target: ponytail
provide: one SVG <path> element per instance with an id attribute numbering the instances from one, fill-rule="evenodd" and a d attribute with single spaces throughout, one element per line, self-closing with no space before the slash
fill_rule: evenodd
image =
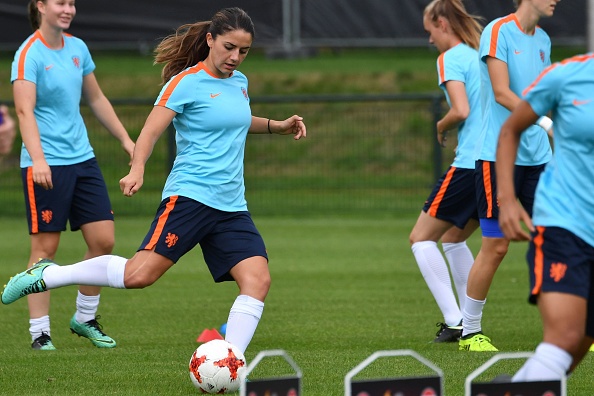
<path id="1" fill-rule="evenodd" d="M 40 28 L 41 20 L 41 15 L 37 7 L 37 1 L 41 1 L 45 4 L 46 0 L 30 0 L 28 6 L 28 13 L 29 17 L 30 25 L 33 31 L 35 31 Z"/>
<path id="2" fill-rule="evenodd" d="M 214 40 L 219 35 L 236 30 L 243 30 L 255 37 L 255 30 L 252 21 L 246 12 L 239 8 L 235 7 L 220 10 L 212 17 L 211 21 L 205 21 L 182 25 L 172 34 L 163 39 L 155 50 L 155 64 L 165 64 L 161 74 L 163 85 L 172 77 L 187 68 L 205 60 L 209 56 L 210 49 L 206 40 L 206 34 L 210 32 Z"/>
<path id="3" fill-rule="evenodd" d="M 447 19 L 454 33 L 466 44 L 474 49 L 478 49 L 480 42 L 480 37 L 482 30 L 482 25 L 478 22 L 484 18 L 469 14 L 466 10 L 461 0 L 434 0 L 424 9 L 424 15 L 428 17 L 432 22 L 437 22 L 438 17 L 443 17 Z"/>

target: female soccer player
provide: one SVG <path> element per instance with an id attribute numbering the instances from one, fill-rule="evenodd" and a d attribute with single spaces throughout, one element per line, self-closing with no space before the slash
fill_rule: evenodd
<path id="1" fill-rule="evenodd" d="M 480 97 L 480 86 L 477 50 L 482 28 L 476 17 L 468 14 L 461 0 L 434 0 L 424 10 L 423 22 L 431 44 L 435 45 L 440 53 L 437 62 L 439 87 L 444 90 L 450 109 L 437 124 L 437 138 L 444 147 L 447 130 L 458 128 L 458 144 L 454 161 L 447 171 L 438 182 L 427 200 L 410 236 L 413 253 L 423 276 L 443 315 L 444 323 L 438 323 L 439 329 L 433 342 L 457 342 L 461 335 L 462 315 L 452 288 L 447 264 L 437 246 L 437 241 L 441 239 L 444 252 L 449 262 L 460 304 L 464 302 L 467 277 L 473 262 L 473 256 L 465 241 L 478 227 L 475 199 L 474 166 L 474 152 L 481 124 Z"/>
<path id="2" fill-rule="evenodd" d="M 559 0 L 517 0 L 517 12 L 490 22 L 483 31 L 479 48 L 481 83 L 481 97 L 483 113 L 483 125 L 477 149 L 478 157 L 475 170 L 479 219 L 482 233 L 482 245 L 469 274 L 466 299 L 463 310 L 463 333 L 459 343 L 459 350 L 476 351 L 497 351 L 490 339 L 482 333 L 481 318 L 489 288 L 496 271 L 508 250 L 509 240 L 505 238 L 498 225 L 497 187 L 495 172 L 495 153 L 500 127 L 521 99 L 522 92 L 550 63 L 550 38 L 537 24 L 541 17 L 551 17 Z M 522 137 L 522 143 L 515 162 L 516 166 L 515 180 L 518 197 L 528 212 L 531 214 L 536 184 L 545 164 L 551 159 L 551 150 L 547 134 L 543 129 L 550 129 L 550 119 L 545 118 L 539 122 L 541 126 L 532 126 Z"/>
<path id="3" fill-rule="evenodd" d="M 162 73 L 165 84 L 138 138 L 129 174 L 119 181 L 123 195 L 132 196 L 142 187 L 145 165 L 157 140 L 172 121 L 176 129 L 177 153 L 173 168 L 165 184 L 161 202 L 153 222 L 137 253 L 130 259 L 109 255 L 102 256 L 68 266 L 58 266 L 48 260 L 42 260 L 31 269 L 16 276 L 8 283 L 2 296 L 3 303 L 7 304 L 27 294 L 77 283 L 118 288 L 143 288 L 153 283 L 198 243 L 215 282 L 234 280 L 239 288 L 239 295 L 230 309 L 225 339 L 245 352 L 259 322 L 271 282 L 265 245 L 249 214 L 244 194 L 243 163 L 247 133 L 293 135 L 296 140 L 306 136 L 306 129 L 301 116 L 294 115 L 282 121 L 252 116 L 249 102 L 247 77 L 237 70 L 247 55 L 254 37 L 254 26 L 249 16 L 240 8 L 226 8 L 216 13 L 211 20 L 181 26 L 176 33 L 164 39 L 156 49 L 156 62 L 166 64 Z"/>
<path id="4" fill-rule="evenodd" d="M 536 349 L 535 353 L 513 377 L 513 381 L 540 381 L 561 379 L 578 365 L 594 341 L 594 195 L 594 170 L 591 166 L 594 148 L 594 53 L 567 59 L 546 69 L 526 91 L 525 97 L 502 127 L 497 151 L 496 166 L 500 208 L 499 223 L 506 237 L 512 240 L 530 240 L 527 258 L 530 271 L 530 303 L 537 303 L 543 322 L 543 340 Z M 513 178 L 514 167 L 513 161 L 525 129 L 548 111 L 553 113 L 555 149 L 553 158 L 547 165 L 538 183 L 532 217 L 516 202 Z M 530 236 L 522 229 L 520 221 L 524 222 L 531 232 Z"/>
<path id="5" fill-rule="evenodd" d="M 88 248 L 85 259 L 111 253 L 114 245 L 114 219 L 107 189 L 90 144 L 79 106 L 82 94 L 96 117 L 121 144 L 124 150 L 132 157 L 134 144 L 107 99 L 102 92 L 93 73 L 95 66 L 87 47 L 83 41 L 64 32 L 70 25 L 76 13 L 74 0 L 31 0 L 29 4 L 29 16 L 34 33 L 26 39 L 16 53 L 12 66 L 13 95 L 23 142 L 21 153 L 22 176 L 31 244 L 29 267 L 42 257 L 54 259 L 59 244 L 61 232 L 66 230 L 67 221 L 73 231 L 80 229 Z M 76 302 L 77 310 L 70 322 L 72 332 L 87 338 L 97 347 L 115 347 L 115 341 L 103 333 L 96 319 L 100 288 L 93 286 L 80 286 Z M 55 350 L 51 338 L 49 312 L 50 297 L 49 293 L 29 297 L 30 328 L 33 349 Z"/>

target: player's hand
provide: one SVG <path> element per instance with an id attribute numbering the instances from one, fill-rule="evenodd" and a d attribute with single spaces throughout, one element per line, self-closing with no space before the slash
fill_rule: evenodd
<path id="1" fill-rule="evenodd" d="M 119 181 L 121 191 L 122 191 L 123 195 L 130 197 L 136 193 L 142 187 L 143 183 L 143 174 L 133 173 L 131 170 L 130 173 Z"/>
<path id="2" fill-rule="evenodd" d="M 438 142 L 442 148 L 444 148 L 446 147 L 447 137 L 447 131 L 443 131 L 445 132 L 438 132 L 437 134 L 437 138 Z"/>
<path id="3" fill-rule="evenodd" d="M 523 207 L 519 203 L 516 199 L 508 202 L 500 202 L 499 211 L 499 225 L 506 238 L 515 241 L 526 241 L 530 239 L 530 234 L 523 228 L 521 223 L 523 222 L 530 231 L 535 231 L 530 217 Z"/>
<path id="4" fill-rule="evenodd" d="M 0 114 L 1 118 L 0 125 L 0 155 L 5 155 L 11 152 L 16 134 L 15 122 L 10 115 L 7 106 L 3 105 L 0 105 Z"/>
<path id="5" fill-rule="evenodd" d="M 39 185 L 46 190 L 53 189 L 52 174 L 50 167 L 45 160 L 41 160 L 43 161 L 38 161 L 33 163 L 32 170 L 33 182 Z"/>
<path id="6" fill-rule="evenodd" d="M 129 156 L 130 159 L 128 165 L 131 166 L 135 145 L 135 144 L 131 139 L 127 139 L 123 144 L 122 142 L 122 146 L 124 150 Z"/>
<path id="7" fill-rule="evenodd" d="M 294 115 L 283 121 L 275 121 L 271 122 L 271 130 L 275 133 L 283 135 L 293 134 L 295 140 L 299 140 L 301 137 L 305 138 L 307 134 L 305 125 L 303 121 L 303 118 L 297 115 Z"/>

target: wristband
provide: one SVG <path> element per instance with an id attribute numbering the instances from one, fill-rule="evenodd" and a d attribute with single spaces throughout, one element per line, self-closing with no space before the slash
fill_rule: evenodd
<path id="1" fill-rule="evenodd" d="M 552 132 L 553 122 L 549 117 L 545 116 L 541 116 L 536 122 L 536 124 L 545 130 L 549 136 L 552 136 Z"/>
<path id="2" fill-rule="evenodd" d="M 269 134 L 272 134 L 272 132 L 270 128 L 270 121 L 272 120 L 268 119 L 267 126 L 267 127 Z"/>

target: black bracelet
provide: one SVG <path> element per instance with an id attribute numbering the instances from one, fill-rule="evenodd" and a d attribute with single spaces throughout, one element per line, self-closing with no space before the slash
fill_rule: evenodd
<path id="1" fill-rule="evenodd" d="M 268 129 L 269 134 L 272 134 L 272 132 L 270 128 L 270 119 L 268 119 L 267 127 Z"/>

